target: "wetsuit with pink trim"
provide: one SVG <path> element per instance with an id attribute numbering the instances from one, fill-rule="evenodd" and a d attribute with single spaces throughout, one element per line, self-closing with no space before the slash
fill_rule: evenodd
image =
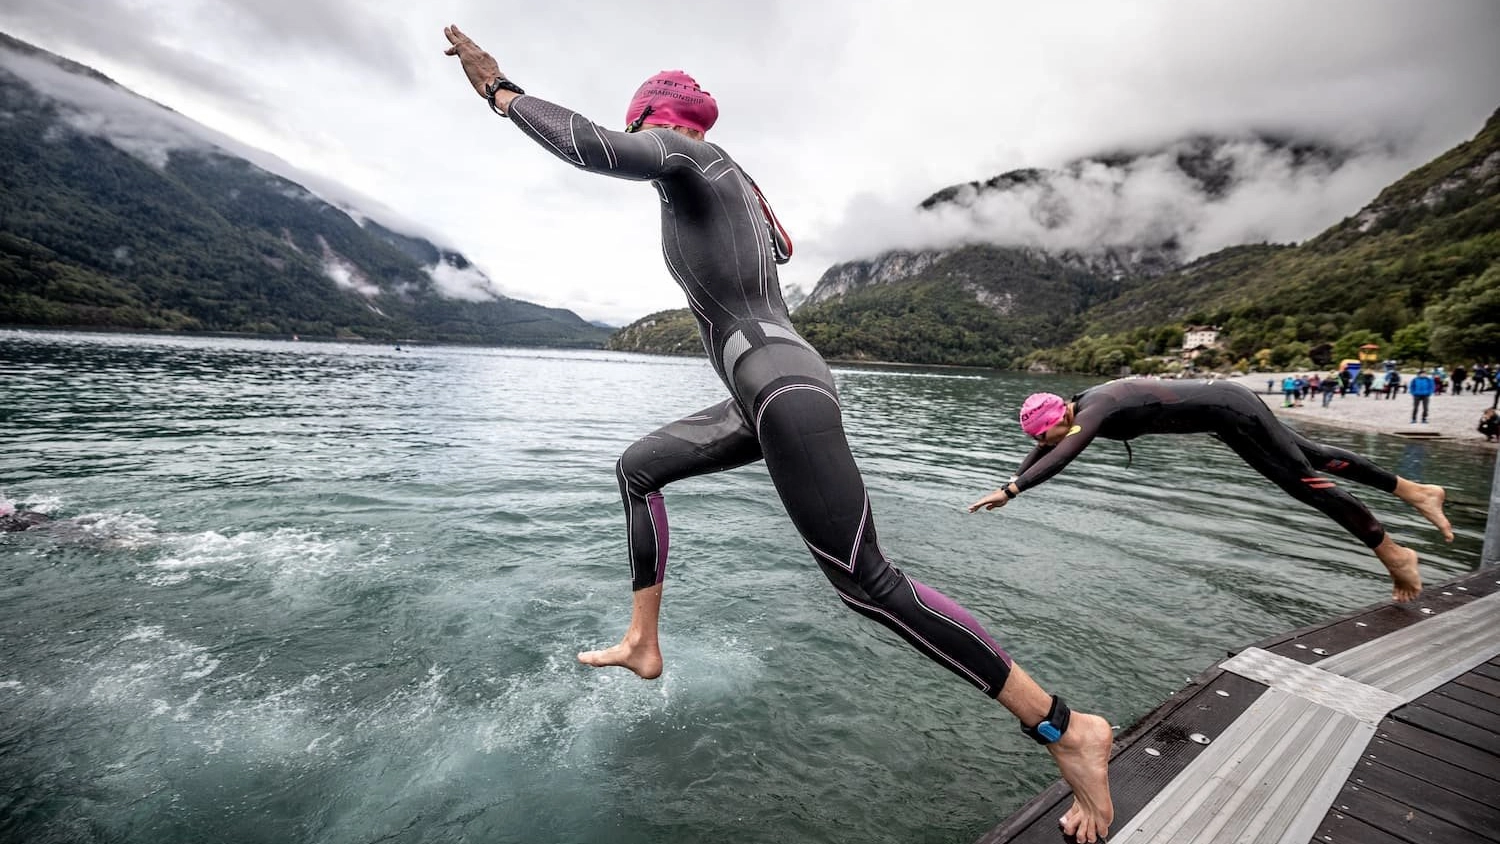
<path id="1" fill-rule="evenodd" d="M 1125 379 L 1106 383 L 1073 396 L 1074 424 L 1067 436 L 1054 446 L 1038 445 L 1023 461 L 1014 482 L 1021 493 L 1053 477 L 1081 453 L 1096 437 L 1125 441 L 1149 434 L 1209 433 L 1225 443 L 1248 464 L 1294 498 L 1322 511 L 1372 549 L 1386 536 L 1383 527 L 1361 502 L 1320 471 L 1388 492 L 1395 492 L 1397 476 L 1352 452 L 1310 441 L 1279 421 L 1260 398 L 1241 385 L 1223 381 Z"/>
<path id="2" fill-rule="evenodd" d="M 816 350 L 793 329 L 775 272 L 781 236 L 748 176 L 720 147 L 666 129 L 629 133 L 608 130 L 567 109 L 537 97 L 521 95 L 508 105 L 511 122 L 552 154 L 588 172 L 653 183 L 660 197 L 663 250 L 668 269 L 687 297 L 709 358 L 732 397 L 648 434 L 625 450 L 616 467 L 625 509 L 634 589 L 648 588 L 664 581 L 668 548 L 668 525 L 662 490 L 674 481 L 763 461 L 796 530 L 846 606 L 890 628 L 918 650 L 991 696 L 998 695 L 1009 674 L 1011 658 L 966 610 L 941 593 L 905 575 L 881 552 L 865 486 L 846 441 L 838 395 L 828 366 Z"/>

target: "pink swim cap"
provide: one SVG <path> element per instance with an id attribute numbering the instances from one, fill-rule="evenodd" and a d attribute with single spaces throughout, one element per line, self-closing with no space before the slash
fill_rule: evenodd
<path id="1" fill-rule="evenodd" d="M 652 110 L 647 118 L 650 122 L 688 127 L 706 133 L 716 122 L 719 112 L 716 100 L 707 92 L 702 90 L 693 78 L 681 70 L 661 71 L 643 83 L 635 94 L 627 110 L 626 123 L 630 125 L 640 118 L 647 107 Z"/>
<path id="2" fill-rule="evenodd" d="M 1066 415 L 1066 404 L 1060 396 L 1049 393 L 1034 393 L 1025 400 L 1021 408 L 1019 417 L 1021 426 L 1026 434 L 1034 438 L 1054 426 Z"/>

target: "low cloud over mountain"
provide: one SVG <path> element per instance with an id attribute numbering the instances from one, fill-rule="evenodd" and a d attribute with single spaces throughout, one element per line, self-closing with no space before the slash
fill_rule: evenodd
<path id="1" fill-rule="evenodd" d="M 1074 160 L 1058 168 L 1015 170 L 990 180 L 949 187 L 911 207 L 866 198 L 852 203 L 846 220 L 833 237 L 840 251 L 850 255 L 870 256 L 893 250 L 917 252 L 978 244 L 1086 254 L 1121 249 L 1170 247 L 1178 260 L 1188 260 L 1230 245 L 1259 242 L 1296 242 L 1311 236 L 1353 212 L 1407 168 L 1406 156 L 1385 145 L 1343 146 L 1249 134 L 1242 137 L 1190 137 L 1144 151 L 1114 151 Z"/>

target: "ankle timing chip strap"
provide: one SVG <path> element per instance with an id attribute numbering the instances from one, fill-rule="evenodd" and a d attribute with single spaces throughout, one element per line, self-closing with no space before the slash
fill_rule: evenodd
<path id="1" fill-rule="evenodd" d="M 1053 694 L 1051 705 L 1046 718 L 1033 727 L 1021 726 L 1022 731 L 1039 743 L 1044 745 L 1053 743 L 1059 740 L 1067 729 L 1071 715 L 1071 711 L 1059 696 Z"/>

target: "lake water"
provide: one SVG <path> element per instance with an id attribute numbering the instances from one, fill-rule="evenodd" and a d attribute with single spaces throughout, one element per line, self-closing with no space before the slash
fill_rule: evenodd
<path id="1" fill-rule="evenodd" d="M 628 620 L 629 576 L 613 461 L 634 438 L 725 395 L 705 361 L 600 352 L 357 345 L 0 331 L 0 497 L 58 518 L 51 530 L 0 535 L 0 840 L 22 842 L 798 842 L 971 842 L 1057 776 L 1047 758 L 997 706 L 877 626 L 844 610 L 796 537 L 760 465 L 682 483 L 666 492 L 673 532 L 663 625 L 667 674 L 655 683 L 575 665 L 574 651 L 613 643 Z M 946 369 L 836 367 L 850 438 L 869 486 L 884 548 L 906 570 L 964 603 L 1042 684 L 1125 728 L 1232 648 L 1386 598 L 1389 583 L 1375 558 L 1320 514 L 1286 497 L 1207 436 L 1138 439 L 1131 467 L 1120 444 L 1101 440 L 1058 478 L 1000 511 L 968 515 L 962 507 L 1006 479 L 1029 446 L 1013 421 L 1021 397 L 1038 388 L 1067 393 L 1092 381 Z M 1309 431 L 1416 478 L 1447 484 L 1457 540 L 1451 545 L 1391 495 L 1358 492 L 1398 538 L 1420 550 L 1429 584 L 1478 566 L 1494 456 L 1482 450 L 1344 432 Z"/>

